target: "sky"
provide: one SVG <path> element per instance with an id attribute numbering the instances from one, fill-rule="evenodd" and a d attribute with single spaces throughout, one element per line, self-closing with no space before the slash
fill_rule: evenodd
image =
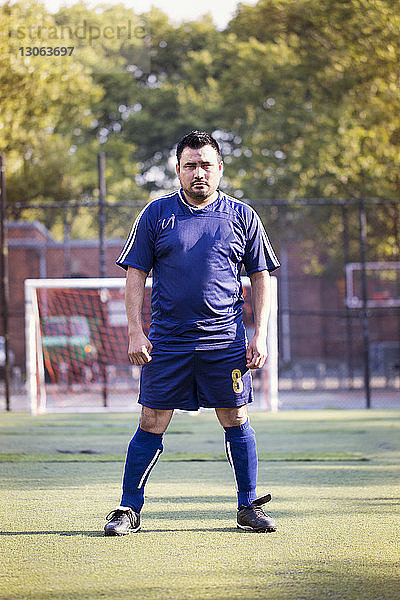
<path id="1" fill-rule="evenodd" d="M 214 23 L 218 28 L 223 29 L 232 17 L 239 2 L 238 0 L 202 0 L 199 2 L 190 2 L 190 0 L 105 0 L 104 3 L 111 4 L 118 4 L 122 3 L 129 8 L 133 8 L 136 13 L 140 13 L 147 12 L 153 6 L 159 8 L 169 16 L 171 21 L 175 24 L 184 21 L 195 20 L 207 13 L 211 13 Z M 48 10 L 56 12 L 61 5 L 65 5 L 70 6 L 76 3 L 76 0 L 43 0 Z M 102 0 L 86 0 L 86 4 L 90 7 L 103 3 Z M 241 4 L 256 4 L 256 0 L 243 0 Z"/>

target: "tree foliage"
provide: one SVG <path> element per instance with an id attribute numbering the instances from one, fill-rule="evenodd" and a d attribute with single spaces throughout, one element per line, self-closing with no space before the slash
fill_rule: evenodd
<path id="1" fill-rule="evenodd" d="M 145 202 L 149 197 L 175 186 L 173 147 L 176 141 L 191 128 L 211 130 L 221 143 L 225 163 L 224 190 L 238 197 L 251 200 L 304 197 L 391 198 L 394 206 L 399 200 L 400 124 L 399 68 L 400 60 L 400 14 L 392 0 L 261 0 L 254 6 L 239 5 L 236 14 L 224 31 L 217 30 L 210 17 L 174 26 L 158 8 L 141 16 L 121 5 L 89 9 L 83 2 L 50 15 L 38 1 L 5 2 L 0 12 L 1 28 L 9 31 L 23 19 L 25 26 L 40 21 L 58 26 L 85 23 L 102 29 L 129 22 L 136 26 L 144 22 L 151 33 L 147 40 L 103 37 L 94 44 L 79 40 L 72 60 L 47 62 L 32 59 L 23 69 L 18 68 L 16 54 L 9 51 L 9 38 L 1 36 L 0 97 L 2 112 L 0 143 L 8 157 L 11 201 L 38 199 L 58 201 L 97 195 L 97 152 L 106 152 L 108 197 L 109 202 Z M 306 219 L 324 239 L 338 239 L 342 225 L 337 212 L 300 211 L 290 226 L 278 211 L 267 210 L 282 237 L 301 230 Z M 390 257 L 394 247 L 383 240 L 385 225 L 392 223 L 393 213 L 390 208 L 377 208 L 376 222 L 382 232 L 374 242 L 374 252 Z M 129 208 L 110 214 L 109 234 L 125 234 Z M 86 235 L 95 228 L 95 215 L 89 216 L 82 230 L 75 228 L 75 235 Z M 133 61 L 140 44 L 148 59 L 148 66 Z"/>

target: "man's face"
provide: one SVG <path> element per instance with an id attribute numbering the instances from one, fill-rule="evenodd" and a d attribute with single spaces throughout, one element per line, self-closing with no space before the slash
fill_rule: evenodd
<path id="1" fill-rule="evenodd" d="M 190 148 L 188 147 L 184 148 L 179 163 L 176 168 L 178 177 L 181 185 L 186 196 L 195 201 L 202 202 L 212 196 L 217 189 L 223 172 L 223 163 L 219 159 L 217 152 L 210 144 L 197 149 Z"/>

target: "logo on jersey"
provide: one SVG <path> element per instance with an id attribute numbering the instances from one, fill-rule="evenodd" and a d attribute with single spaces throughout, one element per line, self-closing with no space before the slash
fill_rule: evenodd
<path id="1" fill-rule="evenodd" d="M 161 222 L 161 226 L 162 230 L 164 230 L 168 228 L 168 226 L 171 226 L 171 229 L 173 229 L 175 224 L 175 216 L 173 213 L 170 218 L 166 219 L 165 217 Z"/>

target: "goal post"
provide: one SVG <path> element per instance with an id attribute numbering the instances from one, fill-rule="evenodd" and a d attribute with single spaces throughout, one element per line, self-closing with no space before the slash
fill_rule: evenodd
<path id="1" fill-rule="evenodd" d="M 27 390 L 32 414 L 60 411 L 71 412 L 128 411 L 139 410 L 136 401 L 139 384 L 140 368 L 130 364 L 127 355 L 127 322 L 124 299 L 126 278 L 69 278 L 65 279 L 29 279 L 25 281 L 25 306 L 26 366 Z M 254 408 L 273 411 L 278 409 L 277 279 L 271 276 L 271 312 L 267 336 L 268 360 L 262 369 L 253 371 L 255 394 Z M 245 301 L 243 316 L 248 335 L 252 335 L 251 287 L 249 278 L 242 277 Z M 143 315 L 144 327 L 149 328 L 151 316 L 150 300 L 151 292 L 151 278 L 147 278 L 146 285 Z"/>
<path id="2" fill-rule="evenodd" d="M 26 353 L 26 380 L 31 414 L 37 414 L 45 411 L 46 407 L 46 396 L 44 380 L 43 351 L 41 342 L 42 338 L 40 328 L 40 321 L 36 289 L 34 285 L 30 285 L 30 282 L 34 283 L 35 280 L 25 280 L 25 331 Z"/>

